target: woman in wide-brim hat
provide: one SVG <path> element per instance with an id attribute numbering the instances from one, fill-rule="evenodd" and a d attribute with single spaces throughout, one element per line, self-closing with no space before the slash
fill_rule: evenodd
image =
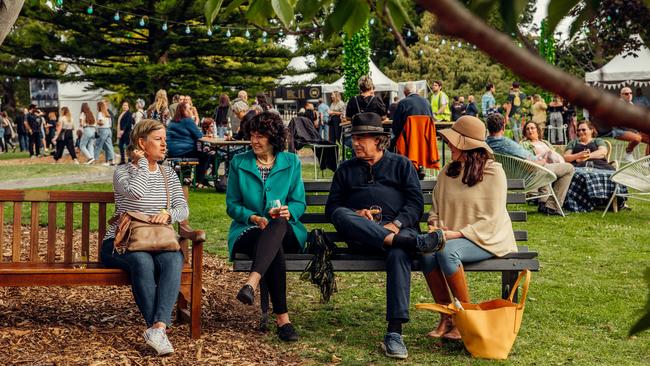
<path id="1" fill-rule="evenodd" d="M 452 152 L 452 162 L 446 165 L 438 176 L 438 180 L 433 193 L 432 206 L 428 220 L 429 229 L 443 228 L 447 242 L 441 251 L 423 257 L 423 272 L 436 303 L 447 304 L 452 302 L 445 282 L 445 278 L 453 295 L 461 302 L 470 302 L 469 292 L 464 273 L 463 264 L 503 256 L 511 252 L 516 252 L 517 248 L 510 219 L 506 209 L 507 185 L 506 177 L 501 165 L 493 159 L 493 152 L 485 141 L 486 137 L 486 128 L 482 121 L 472 116 L 462 116 L 450 128 L 439 131 Z M 460 334 L 454 325 L 450 316 L 442 314 L 437 329 L 427 335 L 436 338 L 460 339 Z"/>

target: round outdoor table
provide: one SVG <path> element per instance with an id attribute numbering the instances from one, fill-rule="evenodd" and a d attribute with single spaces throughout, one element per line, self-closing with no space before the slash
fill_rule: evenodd
<path id="1" fill-rule="evenodd" d="M 198 140 L 204 143 L 209 144 L 211 148 L 218 152 L 223 153 L 221 154 L 224 158 L 224 175 L 228 176 L 229 163 L 233 156 L 245 147 L 250 146 L 250 141 L 244 140 L 226 140 L 222 138 L 210 137 L 203 137 Z M 216 158 L 219 154 L 216 154 L 215 157 Z M 215 163 L 215 170 L 217 165 Z"/>

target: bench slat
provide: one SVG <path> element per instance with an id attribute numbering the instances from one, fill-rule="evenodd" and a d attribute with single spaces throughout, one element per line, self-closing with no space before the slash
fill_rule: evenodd
<path id="1" fill-rule="evenodd" d="M 4 202 L 0 202 L 0 255 L 5 252 L 4 251 L 4 208 L 5 204 Z M 2 259 L 2 257 L 0 257 L 0 262 Z"/>
<path id="2" fill-rule="evenodd" d="M 86 261 L 90 260 L 89 259 L 89 245 L 90 223 L 90 203 L 86 202 L 82 204 L 82 219 L 81 242 L 81 252 L 83 258 L 83 253 L 87 254 L 86 255 Z"/>
<path id="3" fill-rule="evenodd" d="M 53 202 L 48 202 L 48 232 L 47 255 L 47 263 L 53 263 L 56 259 L 56 237 L 57 209 L 57 203 Z"/>
<path id="4" fill-rule="evenodd" d="M 324 194 L 306 194 L 306 202 L 308 206 L 325 206 L 327 202 L 328 195 Z M 508 192 L 507 197 L 507 204 L 522 204 L 526 203 L 525 194 L 520 192 Z M 423 194 L 424 203 L 429 205 L 432 201 L 432 194 L 428 193 Z"/>
<path id="5" fill-rule="evenodd" d="M 95 203 L 99 202 L 110 203 L 114 203 L 114 196 L 113 192 L 89 192 L 65 191 L 27 190 L 29 191 L 19 190 L 0 190 L 0 201 L 23 202 L 77 202 L 79 203 L 84 202 Z"/>
<path id="6" fill-rule="evenodd" d="M 22 208 L 22 202 L 14 202 L 13 209 L 13 225 L 12 234 L 13 238 L 12 249 L 12 262 L 19 262 L 21 253 L 21 234 L 22 230 L 21 226 Z"/>
<path id="7" fill-rule="evenodd" d="M 104 237 L 106 233 L 106 219 L 107 207 L 106 203 L 99 203 L 98 220 L 98 236 L 97 247 L 98 245 L 97 252 L 98 254 L 97 261 L 101 261 L 101 249 Z"/>
<path id="8" fill-rule="evenodd" d="M 326 217 L 324 213 L 305 213 L 300 217 L 300 221 L 304 224 L 322 224 L 328 222 Z M 512 222 L 527 222 L 527 211 L 508 211 L 509 215 Z M 421 218 L 419 222 L 423 223 L 427 222 L 428 216 L 428 212 L 425 212 Z"/>
<path id="9" fill-rule="evenodd" d="M 330 189 L 331 183 L 330 181 L 304 181 L 305 192 L 323 192 L 328 193 Z M 509 190 L 520 190 L 524 189 L 524 183 L 522 179 L 507 179 L 507 185 Z M 435 180 L 424 180 L 419 182 L 423 191 L 432 191 L 437 181 Z"/>
<path id="10" fill-rule="evenodd" d="M 64 263 L 72 263 L 73 243 L 73 212 L 74 207 L 72 202 L 65 202 L 65 219 L 64 238 Z"/>
<path id="11" fill-rule="evenodd" d="M 30 247 L 29 260 L 32 262 L 38 262 L 39 260 L 38 246 L 39 240 L 39 202 L 31 202 L 31 210 L 30 233 Z"/>
<path id="12" fill-rule="evenodd" d="M 516 242 L 517 241 L 527 241 L 528 239 L 528 232 L 526 231 L 514 230 L 514 234 Z M 344 242 L 343 238 L 339 233 L 335 232 L 327 232 L 325 233 L 331 242 Z"/>

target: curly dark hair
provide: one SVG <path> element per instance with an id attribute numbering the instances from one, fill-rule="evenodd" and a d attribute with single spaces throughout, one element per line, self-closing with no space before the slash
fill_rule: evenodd
<path id="1" fill-rule="evenodd" d="M 287 131 L 281 118 L 278 114 L 270 112 L 262 112 L 254 117 L 248 124 L 244 125 L 244 136 L 246 139 L 250 139 L 251 133 L 255 132 L 266 136 L 273 147 L 273 153 L 274 155 L 285 150 L 287 142 Z"/>
<path id="2" fill-rule="evenodd" d="M 478 148 L 476 149 L 461 151 L 465 158 L 465 164 L 463 164 L 459 161 L 453 161 L 447 170 L 446 175 L 450 177 L 455 178 L 459 176 L 462 168 L 464 168 L 462 183 L 466 184 L 471 187 L 482 181 L 485 167 L 487 162 L 490 157 L 489 153 L 483 148 Z"/>

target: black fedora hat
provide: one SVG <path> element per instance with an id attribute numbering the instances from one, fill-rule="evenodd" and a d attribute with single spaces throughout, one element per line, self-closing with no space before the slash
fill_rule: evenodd
<path id="1" fill-rule="evenodd" d="M 389 135 L 390 132 L 385 131 L 382 125 L 382 119 L 377 113 L 370 112 L 356 114 L 352 119 L 352 128 L 350 133 L 351 135 L 368 134 L 380 134 Z"/>

